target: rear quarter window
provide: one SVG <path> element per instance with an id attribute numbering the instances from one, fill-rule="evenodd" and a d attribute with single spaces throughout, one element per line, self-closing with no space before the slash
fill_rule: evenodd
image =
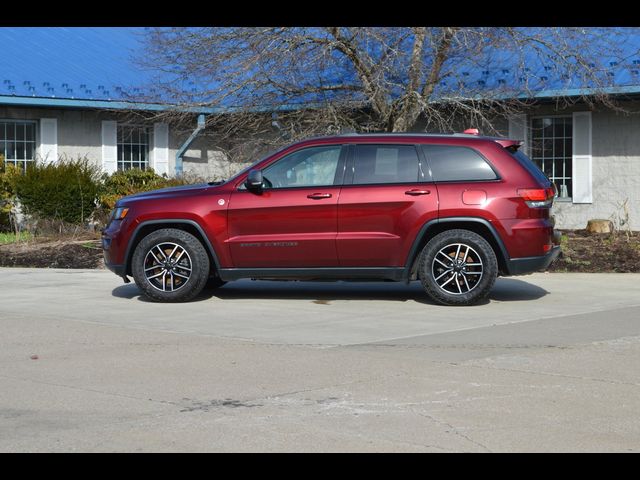
<path id="1" fill-rule="evenodd" d="M 537 165 L 522 151 L 511 148 L 507 148 L 507 151 L 517 160 L 519 164 L 527 170 L 535 179 L 545 184 L 552 183 L 549 179 Z"/>
<path id="2" fill-rule="evenodd" d="M 498 175 L 483 157 L 476 151 L 468 147 L 441 145 L 422 145 L 423 151 L 431 168 L 432 176 L 434 182 L 489 181 L 498 179 Z"/>

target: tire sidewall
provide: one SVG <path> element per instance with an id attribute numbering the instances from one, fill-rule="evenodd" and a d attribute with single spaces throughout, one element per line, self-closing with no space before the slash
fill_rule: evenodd
<path id="1" fill-rule="evenodd" d="M 475 304 L 487 296 L 494 285 L 498 272 L 497 260 L 492 247 L 482 236 L 467 230 L 450 230 L 438 234 L 426 244 L 422 252 L 419 267 L 419 277 L 424 288 L 428 295 L 437 302 L 446 305 L 459 305 L 463 306 Z M 435 281 L 432 271 L 432 265 L 435 255 L 443 248 L 452 243 L 460 243 L 471 246 L 481 258 L 483 265 L 483 274 L 479 283 L 469 292 L 462 294 L 453 294 L 445 292 Z"/>
<path id="2" fill-rule="evenodd" d="M 142 239 L 137 246 L 132 257 L 132 274 L 137 285 L 147 297 L 155 301 L 166 302 L 181 302 L 190 300 L 200 293 L 204 287 L 209 277 L 210 263 L 207 253 L 200 241 L 188 232 L 176 229 L 162 229 L 153 232 Z M 177 244 L 184 248 L 191 259 L 192 272 L 188 282 L 181 288 L 173 292 L 164 292 L 157 289 L 148 281 L 144 272 L 144 261 L 149 250 L 160 243 L 169 242 Z"/>

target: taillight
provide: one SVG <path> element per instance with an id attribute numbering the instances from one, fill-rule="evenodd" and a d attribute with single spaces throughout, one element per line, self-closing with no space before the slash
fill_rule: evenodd
<path id="1" fill-rule="evenodd" d="M 555 190 L 552 186 L 548 188 L 532 189 L 529 188 L 517 190 L 518 195 L 524 199 L 527 205 L 531 208 L 549 208 L 552 206 L 555 195 Z"/>

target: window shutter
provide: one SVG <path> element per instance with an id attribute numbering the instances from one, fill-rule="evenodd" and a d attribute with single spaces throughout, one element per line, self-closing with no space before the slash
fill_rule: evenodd
<path id="1" fill-rule="evenodd" d="M 575 112 L 573 115 L 573 153 L 572 158 L 573 188 L 572 197 L 573 203 L 593 203 L 592 192 L 592 129 L 591 112 Z"/>
<path id="2" fill-rule="evenodd" d="M 102 121 L 102 170 L 107 173 L 114 173 L 117 169 L 117 121 Z"/>
<path id="3" fill-rule="evenodd" d="M 524 114 L 519 114 L 517 115 L 513 115 L 508 117 L 508 135 L 510 139 L 518 140 L 522 140 L 524 143 L 522 147 L 523 151 L 527 152 L 528 147 L 528 143 L 527 116 Z"/>
<path id="4" fill-rule="evenodd" d="M 46 163 L 52 163 L 57 162 L 58 158 L 57 122 L 57 119 L 53 118 L 40 118 L 40 135 L 39 154 L 42 160 Z"/>
<path id="5" fill-rule="evenodd" d="M 169 164 L 168 125 L 164 123 L 155 123 L 154 128 L 152 156 L 153 168 L 155 172 L 161 175 L 164 174 L 169 174 Z"/>

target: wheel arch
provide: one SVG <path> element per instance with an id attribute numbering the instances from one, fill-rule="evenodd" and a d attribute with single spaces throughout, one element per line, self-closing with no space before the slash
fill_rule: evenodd
<path id="1" fill-rule="evenodd" d="M 182 219 L 163 219 L 161 220 L 151 220 L 142 222 L 137 226 L 132 235 L 126 250 L 124 270 L 126 275 L 132 275 L 132 271 L 131 266 L 133 254 L 140 241 L 149 234 L 155 231 L 166 228 L 173 228 L 185 231 L 191 234 L 199 240 L 205 248 L 210 260 L 210 264 L 217 272 L 220 267 L 217 255 L 209 239 L 200 225 L 196 222 L 192 220 Z"/>
<path id="2" fill-rule="evenodd" d="M 498 263 L 498 269 L 501 274 L 505 275 L 509 272 L 507 262 L 509 257 L 505 246 L 499 235 L 491 223 L 485 219 L 476 217 L 450 217 L 431 220 L 424 225 L 419 232 L 411 248 L 405 265 L 406 273 L 406 281 L 417 279 L 417 269 L 421 251 L 431 238 L 445 231 L 455 229 L 462 229 L 471 231 L 480 235 L 490 244 L 496 256 Z"/>

